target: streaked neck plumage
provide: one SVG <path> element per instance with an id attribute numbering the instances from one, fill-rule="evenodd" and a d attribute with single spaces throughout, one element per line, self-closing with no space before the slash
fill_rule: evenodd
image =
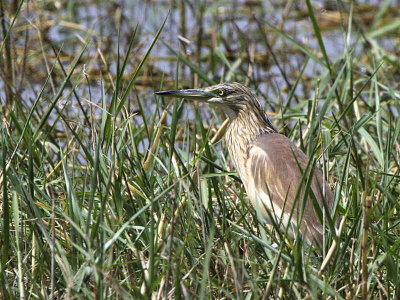
<path id="1" fill-rule="evenodd" d="M 244 167 L 240 162 L 244 162 L 247 156 L 248 148 L 256 138 L 264 134 L 271 133 L 275 133 L 276 131 L 259 103 L 257 99 L 255 99 L 254 105 L 249 105 L 238 112 L 235 118 L 231 118 L 225 136 L 229 154 L 235 165 L 236 171 L 240 173 Z"/>

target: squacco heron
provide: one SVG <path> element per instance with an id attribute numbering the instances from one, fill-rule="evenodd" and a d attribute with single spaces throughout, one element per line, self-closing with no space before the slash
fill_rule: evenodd
<path id="1" fill-rule="evenodd" d="M 202 89 L 172 90 L 155 93 L 161 96 L 182 98 L 195 100 L 219 106 L 229 118 L 229 123 L 225 136 L 229 154 L 242 181 L 250 201 L 262 214 L 265 218 L 271 222 L 271 218 L 280 225 L 288 226 L 292 224 L 296 226 L 309 243 L 322 245 L 323 231 L 321 212 L 329 212 L 333 203 L 333 195 L 331 189 L 323 179 L 322 172 L 317 168 L 311 172 L 308 158 L 289 138 L 277 132 L 259 102 L 256 96 L 249 88 L 238 83 L 222 83 Z M 310 181 L 308 190 L 306 189 L 307 175 Z"/>

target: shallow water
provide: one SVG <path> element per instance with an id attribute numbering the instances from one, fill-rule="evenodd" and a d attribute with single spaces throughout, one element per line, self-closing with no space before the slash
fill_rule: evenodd
<path id="1" fill-rule="evenodd" d="M 82 62 L 78 66 L 75 81 L 83 80 L 76 88 L 76 93 L 83 98 L 83 106 L 89 97 L 88 85 L 82 78 L 85 70 L 90 84 L 92 101 L 98 103 L 101 95 L 100 79 L 115 78 L 117 67 L 118 29 L 119 33 L 120 55 L 124 58 L 130 36 L 138 25 L 134 46 L 125 73 L 128 81 L 165 18 L 168 17 L 165 27 L 138 79 L 130 100 L 134 107 L 137 95 L 149 97 L 144 103 L 150 112 L 154 108 L 152 91 L 160 89 L 161 78 L 172 80 L 178 77 L 180 87 L 193 87 L 201 85 L 192 70 L 180 63 L 175 55 L 168 50 L 166 43 L 191 61 L 217 83 L 230 71 L 217 55 L 217 51 L 224 53 L 232 67 L 241 56 L 241 61 L 229 81 L 249 82 L 267 102 L 266 107 L 273 110 L 285 103 L 291 87 L 295 82 L 306 59 L 304 54 L 273 31 L 265 22 L 272 24 L 300 43 L 320 54 L 320 49 L 310 22 L 307 16 L 305 3 L 296 0 L 291 7 L 281 1 L 196 1 L 192 2 L 168 1 L 124 1 L 109 2 L 93 1 L 64 3 L 59 1 L 51 1 L 44 5 L 27 3 L 22 10 L 15 29 L 32 24 L 27 32 L 19 31 L 12 36 L 13 45 L 20 50 L 14 55 L 22 62 L 24 45 L 29 50 L 26 55 L 29 67 L 23 70 L 22 63 L 19 67 L 25 75 L 18 85 L 17 94 L 28 104 L 33 102 L 45 79 L 47 73 L 42 56 L 47 55 L 48 65 L 55 63 L 54 54 L 48 46 L 43 49 L 38 41 L 38 27 L 44 24 L 40 31 L 45 42 L 51 42 L 56 50 L 62 48 L 61 60 L 66 68 L 82 46 L 77 36 L 84 38 L 88 29 L 92 28 L 94 33 Z M 336 61 L 346 48 L 346 37 L 343 31 L 346 14 L 340 14 L 334 1 L 313 1 L 315 15 L 322 28 L 327 28 L 322 33 L 327 54 L 331 62 Z M 311 59 L 307 64 L 301 81 L 295 92 L 296 100 L 312 98 L 316 79 L 325 70 Z M 381 1 L 360 1 L 353 11 L 361 26 L 367 28 L 369 20 L 365 17 L 377 11 Z M 67 110 L 70 117 L 79 115 L 80 111 L 75 104 L 76 100 L 67 90 L 59 105 Z M 378 39 L 380 47 L 389 52 L 394 52 L 399 43 L 396 35 L 385 35 L 383 39 Z M 363 48 L 359 45 L 354 53 L 359 56 L 358 67 L 360 72 L 371 71 L 369 66 L 362 63 Z M 350 46 L 361 38 L 353 25 Z M 61 83 L 63 75 L 56 66 L 55 87 Z M 0 80 L 0 99 L 4 102 L 4 82 Z M 105 83 L 107 91 L 107 102 L 112 98 L 109 83 Z M 51 98 L 53 93 L 51 88 L 46 89 L 46 97 Z M 391 1 L 390 5 L 397 9 L 399 5 L 398 1 Z M 22 77 L 15 68 L 16 79 Z M 389 14 L 388 18 L 396 18 Z M 366 24 L 362 24 L 364 16 Z M 346 12 L 346 7 L 340 11 Z M 105 60 L 100 57 L 100 51 Z"/>

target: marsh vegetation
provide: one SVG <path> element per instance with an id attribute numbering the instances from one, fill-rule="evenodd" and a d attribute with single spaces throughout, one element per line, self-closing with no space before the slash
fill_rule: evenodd
<path id="1" fill-rule="evenodd" d="M 400 51 L 400 1 L 248 1 L 244 0 L 208 1 L 107 1 L 11 0 L 0 2 L 0 187 L 0 246 L 1 252 L 0 297 L 28 299 L 130 299 L 134 298 L 207 299 L 352 299 L 357 298 L 400 299 L 400 141 Z M 311 158 L 317 161 L 335 194 L 335 205 L 327 225 L 323 249 L 311 249 L 300 239 L 283 239 L 279 228 L 268 227 L 259 221 L 231 164 L 219 130 L 225 119 L 219 113 L 193 103 L 164 99 L 152 93 L 163 89 L 200 87 L 224 81 L 239 81 L 255 90 L 277 129 L 291 139 Z M 333 240 L 339 245 L 322 273 L 321 265 Z M 341 223 L 339 235 L 333 234 L 332 224 Z"/>

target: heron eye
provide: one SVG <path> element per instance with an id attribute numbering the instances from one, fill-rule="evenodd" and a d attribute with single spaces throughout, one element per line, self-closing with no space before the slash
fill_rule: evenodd
<path id="1" fill-rule="evenodd" d="M 223 90 L 219 90 L 218 93 L 220 96 L 224 96 L 224 91 Z"/>

